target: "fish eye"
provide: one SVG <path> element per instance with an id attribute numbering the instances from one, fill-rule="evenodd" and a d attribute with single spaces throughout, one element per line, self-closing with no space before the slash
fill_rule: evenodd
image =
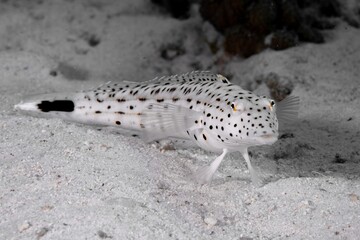
<path id="1" fill-rule="evenodd" d="M 232 102 L 230 106 L 231 106 L 232 110 L 235 112 L 243 112 L 245 109 L 244 105 L 241 103 Z"/>
<path id="2" fill-rule="evenodd" d="M 270 102 L 268 106 L 270 110 L 271 111 L 272 111 L 274 106 L 275 106 L 275 101 L 274 100 L 270 100 Z"/>

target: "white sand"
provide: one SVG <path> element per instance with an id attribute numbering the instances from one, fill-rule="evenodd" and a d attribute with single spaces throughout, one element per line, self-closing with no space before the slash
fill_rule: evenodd
<path id="1" fill-rule="evenodd" d="M 234 59 L 226 64 L 217 64 L 201 37 L 201 20 L 196 17 L 186 21 L 178 21 L 164 15 L 146 1 L 104 1 L 100 4 L 93 1 L 54 1 L 38 4 L 28 1 L 28 5 L 19 5 L 14 1 L 0 4 L 0 132 L 0 239 L 260 239 L 358 239 L 360 232 L 360 57 L 360 31 L 342 23 L 334 30 L 325 32 L 327 43 L 321 45 L 305 44 L 282 52 L 267 51 L 246 60 Z M 295 137 L 281 139 L 272 146 L 251 148 L 252 160 L 268 183 L 258 189 L 250 183 L 246 165 L 239 154 L 232 154 L 225 160 L 211 185 L 200 187 L 189 177 L 194 170 L 211 162 L 217 155 L 197 149 L 169 151 L 162 153 L 156 148 L 137 139 L 123 136 L 107 131 L 54 119 L 35 118 L 15 112 L 13 108 L 24 96 L 49 92 L 71 91 L 90 88 L 110 80 L 144 81 L 159 75 L 195 70 L 196 66 L 233 75 L 232 81 L 259 92 L 267 90 L 264 83 L 255 84 L 253 80 L 274 72 L 284 81 L 291 81 L 294 86 L 294 93 L 302 98 L 299 120 L 283 129 L 283 133 L 292 133 Z M 186 53 L 169 62 L 161 58 L 158 50 L 174 41 L 184 48 Z M 98 46 L 90 47 L 85 40 L 91 33 L 101 38 Z M 63 75 L 50 76 L 49 72 L 60 65 Z"/>

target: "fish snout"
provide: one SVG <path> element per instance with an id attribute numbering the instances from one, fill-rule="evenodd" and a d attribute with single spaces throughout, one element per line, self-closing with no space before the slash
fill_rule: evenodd
<path id="1" fill-rule="evenodd" d="M 270 134 L 264 134 L 257 137 L 258 142 L 261 144 L 266 144 L 270 145 L 274 143 L 278 140 L 278 133 L 274 133 Z"/>

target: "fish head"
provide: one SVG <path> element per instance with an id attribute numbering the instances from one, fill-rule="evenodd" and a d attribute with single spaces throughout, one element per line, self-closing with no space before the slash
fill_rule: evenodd
<path id="1" fill-rule="evenodd" d="M 278 120 L 276 114 L 276 105 L 274 100 L 264 97 L 260 97 L 256 95 L 252 95 L 239 100 L 235 100 L 231 105 L 231 116 L 229 120 L 231 126 L 236 127 L 235 132 L 238 134 L 231 134 L 233 137 L 232 141 L 237 142 L 241 145 L 245 144 L 249 146 L 269 144 L 272 144 L 277 141 L 279 133 L 278 132 Z M 230 128 L 230 132 L 235 130 Z"/>

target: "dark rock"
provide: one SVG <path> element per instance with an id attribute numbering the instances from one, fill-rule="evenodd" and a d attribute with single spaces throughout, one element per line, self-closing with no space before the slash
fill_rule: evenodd
<path id="1" fill-rule="evenodd" d="M 245 22 L 245 17 L 247 12 L 247 8 L 251 0 L 202 0 L 200 7 L 200 13 L 203 18 L 211 23 L 218 31 L 223 33 L 229 28 Z"/>
<path id="2" fill-rule="evenodd" d="M 100 42 L 101 41 L 100 38 L 95 35 L 90 35 L 88 41 L 89 46 L 93 47 L 97 46 Z"/>
<path id="3" fill-rule="evenodd" d="M 292 47 L 296 46 L 298 44 L 298 40 L 297 35 L 295 32 L 292 31 L 281 30 L 274 32 L 274 33 L 271 39 L 270 48 L 274 49 L 275 50 L 283 50 Z"/>
<path id="4" fill-rule="evenodd" d="M 264 81 L 268 88 L 269 88 L 271 97 L 275 100 L 279 102 L 285 98 L 289 95 L 290 95 L 294 87 L 293 83 L 290 80 L 286 79 L 281 79 L 281 78 L 278 74 L 274 73 L 269 73 L 268 75 L 264 77 Z"/>
<path id="5" fill-rule="evenodd" d="M 311 27 L 321 30 L 325 30 L 334 29 L 336 26 L 336 24 L 326 19 L 320 19 L 316 18 L 312 20 Z"/>
<path id="6" fill-rule="evenodd" d="M 151 2 L 158 5 L 163 7 L 167 11 L 175 18 L 180 19 L 187 19 L 189 16 L 190 4 L 191 6 L 190 0 L 151 0 Z"/>
<path id="7" fill-rule="evenodd" d="M 58 73 L 57 70 L 51 70 L 49 73 L 50 76 L 55 77 L 59 74 Z"/>
<path id="8" fill-rule="evenodd" d="M 73 66 L 68 64 L 64 62 L 60 62 L 56 70 L 61 73 L 64 77 L 70 80 L 78 80 L 83 81 L 88 80 L 89 76 L 89 72 L 85 69 L 78 67 Z"/>
<path id="9" fill-rule="evenodd" d="M 243 27 L 234 27 L 227 31 L 225 35 L 225 51 L 231 54 L 235 55 L 239 55 L 243 57 L 248 57 L 261 51 L 265 48 L 263 37 L 248 29 Z"/>
<path id="10" fill-rule="evenodd" d="M 163 59 L 168 60 L 172 60 L 179 56 L 183 55 L 185 52 L 185 51 L 181 45 L 174 44 L 171 44 L 161 47 L 160 51 L 160 55 Z"/>
<path id="11" fill-rule="evenodd" d="M 317 1 L 319 5 L 319 12 L 323 15 L 327 17 L 340 17 L 341 15 L 340 3 L 336 0 L 317 0 Z"/>
<path id="12" fill-rule="evenodd" d="M 354 19 L 345 15 L 341 10 L 341 6 L 338 0 L 201 0 L 200 11 L 203 18 L 208 21 L 219 31 L 225 35 L 225 50 L 229 53 L 234 54 L 238 54 L 244 57 L 248 57 L 259 52 L 265 48 L 264 40 L 268 34 L 273 34 L 269 47 L 276 50 L 280 50 L 295 46 L 300 42 L 324 43 L 324 38 L 319 30 L 331 29 L 335 27 L 335 22 L 328 17 L 343 17 L 343 19 Z M 360 25 L 357 21 L 347 20 L 354 26 Z"/>
<path id="13" fill-rule="evenodd" d="M 294 134 L 292 133 L 285 133 L 281 135 L 280 134 L 279 139 L 294 138 Z"/>
<path id="14" fill-rule="evenodd" d="M 347 160 L 341 157 L 340 154 L 336 153 L 334 161 L 334 163 L 343 164 L 346 162 L 347 162 Z"/>
<path id="15" fill-rule="evenodd" d="M 285 1 L 279 0 L 281 2 L 279 3 L 278 3 L 280 15 L 280 22 L 287 28 L 292 29 L 296 29 L 299 27 L 302 20 L 301 11 L 297 3 L 297 0 L 289 0 Z"/>
<path id="16" fill-rule="evenodd" d="M 324 39 L 321 33 L 318 31 L 306 25 L 301 25 L 297 31 L 299 38 L 300 41 L 316 43 L 324 43 Z"/>
<path id="17" fill-rule="evenodd" d="M 257 34 L 265 36 L 267 34 L 268 34 L 276 28 L 276 21 L 278 13 L 276 3 L 272 0 L 259 0 L 254 3 L 248 10 L 247 20 L 247 24 L 246 25 L 248 29 L 250 29 Z"/>

